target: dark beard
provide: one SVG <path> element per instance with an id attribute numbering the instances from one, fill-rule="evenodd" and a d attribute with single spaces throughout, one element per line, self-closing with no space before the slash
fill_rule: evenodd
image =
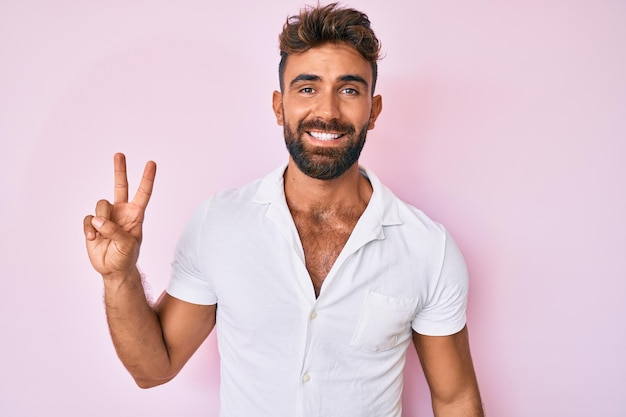
<path id="1" fill-rule="evenodd" d="M 357 136 L 354 126 L 334 121 L 328 123 L 318 120 L 306 122 L 302 121 L 298 124 L 297 131 L 293 132 L 287 123 L 283 120 L 286 147 L 298 168 L 306 175 L 312 178 L 323 180 L 331 180 L 339 177 L 357 162 L 366 140 L 367 132 L 367 125 L 363 126 Z M 345 146 L 338 148 L 314 147 L 308 147 L 302 137 L 311 130 L 343 132 L 347 139 Z"/>

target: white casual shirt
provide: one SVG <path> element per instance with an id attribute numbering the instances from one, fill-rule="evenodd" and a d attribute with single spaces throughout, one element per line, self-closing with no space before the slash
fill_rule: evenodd
<path id="1" fill-rule="evenodd" d="M 167 292 L 174 297 L 195 304 L 218 304 L 216 325 L 221 365 L 221 417 L 365 417 L 400 417 L 405 355 L 414 331 L 428 335 L 448 335 L 460 331 L 464 325 L 468 282 L 465 264 L 459 250 L 444 228 L 393 195 L 370 170 L 361 170 L 374 187 L 371 200 L 325 280 L 317 299 L 305 265 L 304 252 L 285 199 L 283 183 L 284 165 L 264 178 L 239 189 L 216 194 L 201 205 L 183 233 L 176 250 L 171 279 Z"/>

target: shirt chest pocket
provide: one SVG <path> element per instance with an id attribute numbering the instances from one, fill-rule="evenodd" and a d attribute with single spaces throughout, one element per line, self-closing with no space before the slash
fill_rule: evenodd
<path id="1" fill-rule="evenodd" d="M 402 343 L 411 337 L 411 322 L 415 316 L 418 298 L 398 298 L 378 293 L 371 290 L 367 293 L 356 330 L 350 344 L 353 347 L 373 352 L 388 350 Z"/>

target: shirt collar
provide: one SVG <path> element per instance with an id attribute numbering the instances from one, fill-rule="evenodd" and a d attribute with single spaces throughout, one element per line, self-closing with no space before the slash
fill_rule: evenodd
<path id="1" fill-rule="evenodd" d="M 360 171 L 371 183 L 373 191 L 368 207 L 372 209 L 374 215 L 378 217 L 381 226 L 386 226 L 399 225 L 403 223 L 398 207 L 398 200 L 391 190 L 382 184 L 376 175 L 370 170 L 362 166 L 358 166 Z M 287 167 L 286 162 L 278 167 L 262 179 L 252 201 L 259 204 L 275 204 L 286 205 L 284 190 L 284 173 Z"/>
<path id="2" fill-rule="evenodd" d="M 263 178 L 262 178 L 258 188 L 252 201 L 259 204 L 265 204 L 276 203 L 285 201 L 284 190 L 284 173 L 287 167 L 287 163 L 284 163 Z"/>

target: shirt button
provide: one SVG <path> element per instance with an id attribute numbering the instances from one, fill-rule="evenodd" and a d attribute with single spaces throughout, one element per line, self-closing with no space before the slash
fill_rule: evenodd
<path id="1" fill-rule="evenodd" d="M 304 375 L 302 380 L 306 383 L 310 381 L 310 375 L 308 374 L 306 374 Z"/>
<path id="2" fill-rule="evenodd" d="M 311 320 L 315 319 L 317 316 L 317 314 L 314 310 L 310 315 Z"/>

